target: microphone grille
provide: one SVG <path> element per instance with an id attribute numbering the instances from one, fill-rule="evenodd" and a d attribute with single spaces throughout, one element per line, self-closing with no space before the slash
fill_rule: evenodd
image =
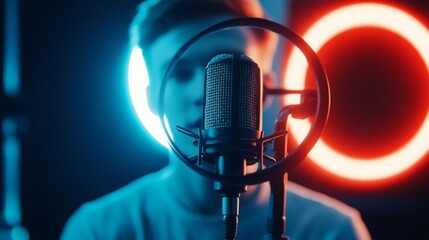
<path id="1" fill-rule="evenodd" d="M 258 130 L 260 129 L 261 90 L 260 73 L 259 67 L 255 62 L 245 55 L 233 54 L 221 54 L 214 57 L 208 64 L 206 68 L 205 83 L 204 129 L 211 128 L 233 127 L 248 128 Z"/>
<path id="2" fill-rule="evenodd" d="M 214 61 L 225 60 L 224 56 L 217 55 L 217 59 L 214 58 L 209 64 L 206 69 L 205 100 L 205 105 L 204 124 L 205 128 L 210 128 L 231 127 L 231 106 L 230 102 L 232 85 L 232 57 L 230 61 L 226 61 L 214 64 L 212 62 Z M 226 53 L 221 55 L 227 55 Z"/>
<path id="3" fill-rule="evenodd" d="M 245 128 L 258 129 L 259 123 L 259 100 L 260 94 L 258 94 L 259 84 L 259 68 L 253 64 L 243 64 L 240 69 L 240 82 L 242 82 L 239 89 L 240 93 L 239 102 L 239 122 L 240 122 L 239 126 Z"/>

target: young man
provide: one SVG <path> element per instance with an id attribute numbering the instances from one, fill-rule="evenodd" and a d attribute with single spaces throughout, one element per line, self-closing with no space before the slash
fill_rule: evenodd
<path id="1" fill-rule="evenodd" d="M 61 240 L 84 239 L 208 239 L 223 239 L 223 229 L 221 217 L 221 196 L 213 190 L 213 182 L 197 174 L 184 165 L 171 150 L 168 166 L 158 172 L 147 175 L 123 188 L 92 202 L 84 204 L 70 219 L 65 227 Z M 131 27 L 132 41 L 141 47 L 146 61 L 150 78 L 150 84 L 147 91 L 149 104 L 152 111 L 157 114 L 157 100 L 163 75 L 168 64 L 176 52 L 186 41 L 206 27 L 228 19 L 240 17 L 264 17 L 262 9 L 256 0 L 238 1 L 219 0 L 215 1 L 163 0 L 143 2 Z M 177 65 L 165 90 L 165 112 L 170 126 L 181 126 L 195 131 L 201 125 L 201 121 L 204 68 L 211 58 L 220 53 L 242 52 L 259 64 L 264 76 L 264 81 L 269 82 L 271 77 L 271 63 L 276 44 L 276 36 L 260 30 L 237 29 L 227 31 L 204 38 L 187 51 Z M 287 235 L 293 239 L 370 239 L 369 234 L 357 211 L 324 195 L 312 191 L 293 183 L 287 183 Z M 248 191 L 241 196 L 238 239 L 262 239 L 266 228 L 266 218 L 268 214 L 269 185 L 263 184 L 256 186 L 249 186 Z M 197 150 L 188 137 L 173 131 L 175 142 L 184 153 L 195 156 Z M 205 163 L 203 167 L 212 168 L 211 164 Z"/>

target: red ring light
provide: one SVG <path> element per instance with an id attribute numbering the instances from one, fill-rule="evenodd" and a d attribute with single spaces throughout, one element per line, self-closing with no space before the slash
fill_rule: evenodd
<path id="1" fill-rule="evenodd" d="M 354 4 L 340 8 L 329 13 L 315 23 L 303 37 L 316 52 L 335 36 L 351 29 L 366 27 L 380 28 L 394 33 L 400 36 L 410 43 L 417 51 L 424 61 L 429 73 L 429 33 L 426 27 L 406 12 L 387 5 L 365 3 L 367 4 Z M 386 179 L 402 172 L 409 168 L 422 159 L 429 149 L 429 108 L 423 123 L 418 131 L 407 144 L 390 154 L 377 158 L 365 159 L 352 157 L 342 154 L 331 148 L 320 139 L 308 156 L 313 162 L 324 169 L 336 175 L 349 179 L 366 181 Z M 286 67 L 284 87 L 291 89 L 304 89 L 305 82 L 308 65 L 302 54 L 297 49 L 293 49 Z M 291 134 L 297 142 L 301 142 L 306 135 L 311 123 L 307 120 L 291 120 L 289 125 Z M 296 99 L 286 97 L 285 104 L 297 103 Z"/>

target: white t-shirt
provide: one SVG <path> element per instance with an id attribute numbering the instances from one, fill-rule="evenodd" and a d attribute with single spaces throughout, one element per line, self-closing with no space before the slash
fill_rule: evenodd
<path id="1" fill-rule="evenodd" d="M 166 178 L 170 177 L 169 170 L 166 168 L 158 172 L 147 175 L 110 194 L 92 202 L 84 204 L 72 215 L 65 227 L 61 237 L 62 240 L 111 239 L 119 239 L 130 240 L 134 239 L 177 240 L 216 240 L 223 239 L 223 232 L 222 217 L 220 213 L 211 215 L 201 214 L 187 210 L 176 201 L 167 190 L 164 183 Z M 359 214 L 356 210 L 336 200 L 288 181 L 287 189 L 286 226 L 286 235 L 293 239 L 345 239 L 349 240 L 358 239 L 366 240 L 370 238 L 368 231 Z M 269 186 L 264 186 L 260 192 L 262 200 L 240 208 L 238 234 L 237 239 L 241 240 L 262 239 L 266 231 L 266 220 L 268 212 Z"/>

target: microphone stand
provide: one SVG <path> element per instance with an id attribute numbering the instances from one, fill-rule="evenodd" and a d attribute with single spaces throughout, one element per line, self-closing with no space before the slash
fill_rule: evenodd
<path id="1" fill-rule="evenodd" d="M 274 177 L 270 182 L 271 191 L 270 200 L 270 212 L 267 221 L 267 233 L 264 237 L 264 240 L 288 240 L 289 238 L 284 235 L 286 230 L 286 216 L 285 218 L 286 203 L 285 199 L 286 193 L 286 188 L 288 177 L 287 173 L 285 174 L 280 174 Z"/>
<path id="2" fill-rule="evenodd" d="M 271 179 L 270 183 L 271 193 L 269 203 L 269 215 L 267 219 L 267 232 L 264 236 L 264 240 L 288 240 L 289 238 L 285 236 L 286 228 L 286 219 L 285 215 L 286 209 L 286 189 L 288 178 L 287 172 L 286 174 L 278 174 Z M 287 139 L 286 135 L 276 139 L 274 142 L 275 159 L 282 159 L 286 157 L 287 153 L 286 147 Z M 275 123 L 275 133 L 286 129 L 287 118 L 291 112 L 291 107 L 288 106 L 281 111 L 278 116 Z"/>
<path id="3" fill-rule="evenodd" d="M 264 240 L 290 240 L 285 234 L 286 230 L 286 219 L 285 215 L 286 211 L 286 195 L 288 176 L 287 171 L 286 173 L 274 175 L 270 182 L 270 186 L 271 190 L 269 206 L 269 215 L 267 219 L 267 232 L 264 236 Z M 317 93 L 312 90 L 304 90 L 301 95 L 301 103 L 297 105 L 290 105 L 283 108 L 280 112 L 275 122 L 275 132 L 278 132 L 286 130 L 288 116 L 291 115 L 295 118 L 304 119 L 315 114 L 314 113 L 316 108 L 315 104 L 317 101 Z M 274 144 L 275 159 L 284 159 L 287 155 L 287 135 L 285 135 L 275 139 Z M 283 94 L 292 93 L 285 90 L 273 91 L 271 90 L 270 94 Z"/>

